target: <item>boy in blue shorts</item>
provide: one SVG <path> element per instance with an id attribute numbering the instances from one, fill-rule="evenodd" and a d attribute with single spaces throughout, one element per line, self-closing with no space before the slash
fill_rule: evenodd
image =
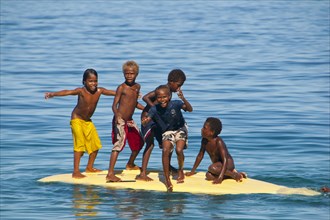
<path id="1" fill-rule="evenodd" d="M 187 146 L 186 142 L 187 142 L 188 133 L 186 123 L 182 114 L 181 109 L 185 111 L 192 112 L 193 109 L 190 103 L 186 100 L 181 91 L 179 91 L 178 95 L 181 100 L 171 101 L 171 91 L 167 85 L 161 85 L 155 90 L 156 98 L 158 104 L 152 106 L 148 112 L 148 114 L 142 121 L 142 125 L 144 126 L 152 121 L 156 123 L 156 126 L 159 131 L 161 131 L 162 137 L 162 161 L 166 187 L 168 192 L 173 192 L 173 186 L 171 182 L 169 174 L 170 166 L 170 160 L 171 154 L 175 148 L 178 160 L 178 174 L 177 183 L 184 183 L 184 174 L 183 170 L 184 162 L 184 156 L 183 151 Z"/>
<path id="2" fill-rule="evenodd" d="M 138 180 L 148 181 L 152 181 L 153 179 L 147 176 L 146 172 L 149 159 L 152 151 L 154 147 L 154 139 L 155 137 L 161 149 L 162 142 L 162 136 L 161 132 L 153 121 L 146 124 L 141 126 L 141 129 L 146 145 L 143 155 L 141 173 L 135 178 Z M 185 73 L 180 69 L 172 69 L 168 75 L 167 85 L 171 92 L 171 96 L 173 92 L 182 93 L 181 88 L 184 83 L 186 79 Z M 154 90 L 143 96 L 143 100 L 148 104 L 144 109 L 141 115 L 141 121 L 147 116 L 149 109 L 157 103 L 156 97 L 155 90 Z M 170 165 L 171 171 L 176 171 L 176 169 Z"/>

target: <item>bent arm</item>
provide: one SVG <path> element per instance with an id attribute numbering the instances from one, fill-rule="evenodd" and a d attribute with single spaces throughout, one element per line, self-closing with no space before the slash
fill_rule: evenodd
<path id="1" fill-rule="evenodd" d="M 114 114 L 116 121 L 117 121 L 119 115 L 118 114 L 118 107 L 121 95 L 122 95 L 122 90 L 121 86 L 119 86 L 116 91 L 116 93 L 115 97 L 113 101 L 112 110 Z"/>
<path id="2" fill-rule="evenodd" d="M 183 110 L 185 111 L 192 112 L 193 110 L 192 106 L 191 105 L 186 99 L 183 94 L 182 90 L 178 90 L 178 96 L 184 103 L 182 107 Z"/>
<path id="3" fill-rule="evenodd" d="M 150 106 L 154 106 L 154 102 L 153 99 L 154 101 L 156 94 L 155 96 L 155 91 L 152 91 L 147 94 L 143 96 L 142 100 L 145 102 L 146 102 L 146 104 Z"/>
<path id="4" fill-rule="evenodd" d="M 137 103 L 136 108 L 141 109 L 139 110 L 144 110 L 144 106 L 138 102 Z"/>

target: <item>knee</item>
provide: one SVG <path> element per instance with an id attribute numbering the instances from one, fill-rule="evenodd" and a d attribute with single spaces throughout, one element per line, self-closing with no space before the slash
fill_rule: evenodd
<path id="1" fill-rule="evenodd" d="M 171 153 L 171 148 L 168 146 L 165 147 L 164 145 L 162 149 L 163 154 L 168 155 Z"/>
<path id="2" fill-rule="evenodd" d="M 222 164 L 218 163 L 213 163 L 215 164 L 211 164 L 208 168 L 208 171 L 213 174 L 219 174 L 221 169 L 222 169 Z"/>
<path id="3" fill-rule="evenodd" d="M 206 175 L 205 173 L 206 180 L 214 180 L 215 178 L 210 172 L 206 172 Z"/>
<path id="4" fill-rule="evenodd" d="M 176 148 L 176 154 L 179 155 L 183 154 L 183 149 L 181 148 Z"/>
<path id="5" fill-rule="evenodd" d="M 216 169 L 214 164 L 211 164 L 208 168 L 209 173 L 210 172 Z"/>

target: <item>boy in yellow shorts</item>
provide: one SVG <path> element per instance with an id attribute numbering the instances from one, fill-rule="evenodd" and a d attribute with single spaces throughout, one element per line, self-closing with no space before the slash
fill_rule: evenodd
<path id="1" fill-rule="evenodd" d="M 56 92 L 45 92 L 45 99 L 51 98 L 55 96 L 78 95 L 78 100 L 77 104 L 73 110 L 71 116 L 71 121 L 70 121 L 72 132 L 74 147 L 74 169 L 72 175 L 73 178 L 83 178 L 86 176 L 81 173 L 79 167 L 81 158 L 86 150 L 89 155 L 88 163 L 85 171 L 88 173 L 98 172 L 102 171 L 93 167 L 99 149 L 101 149 L 102 145 L 96 129 L 91 119 L 101 95 L 113 96 L 116 94 L 114 90 L 108 90 L 104 88 L 98 87 L 98 76 L 97 72 L 93 69 L 88 69 L 84 71 L 83 80 L 83 87 L 72 90 L 64 90 Z"/>

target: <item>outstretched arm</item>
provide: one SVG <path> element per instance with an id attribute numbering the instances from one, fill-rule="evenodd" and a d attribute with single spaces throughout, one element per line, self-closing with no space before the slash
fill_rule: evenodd
<path id="1" fill-rule="evenodd" d="M 102 95 L 111 96 L 115 96 L 116 95 L 116 91 L 112 90 L 109 90 L 105 88 L 99 88 L 102 89 L 101 92 Z"/>
<path id="2" fill-rule="evenodd" d="M 78 95 L 80 91 L 80 88 L 78 88 L 74 90 L 63 90 L 56 92 L 46 92 L 45 95 L 45 99 L 52 98 L 55 96 L 61 96 L 74 95 Z"/>

